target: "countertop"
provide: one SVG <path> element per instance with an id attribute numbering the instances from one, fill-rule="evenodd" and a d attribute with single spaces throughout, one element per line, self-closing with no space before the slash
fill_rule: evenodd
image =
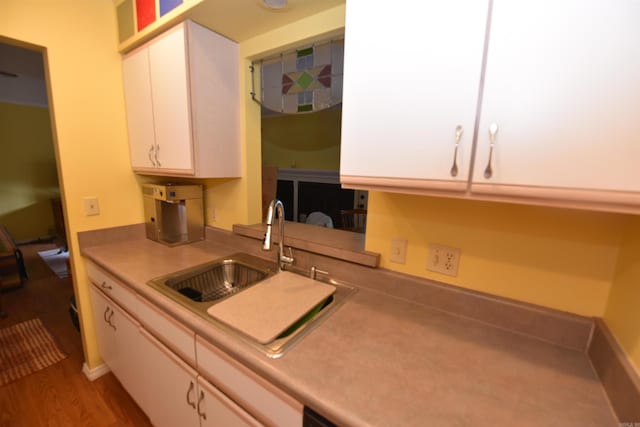
<path id="1" fill-rule="evenodd" d="M 565 348 L 362 287 L 348 301 L 279 359 L 272 359 L 224 332 L 146 285 L 150 279 L 237 252 L 236 248 L 207 241 L 172 248 L 144 239 L 139 239 L 84 248 L 82 253 L 206 339 L 262 377 L 339 425 L 369 426 L 494 426 L 507 425 L 530 426 L 618 426 L 603 390 L 585 353 Z"/>

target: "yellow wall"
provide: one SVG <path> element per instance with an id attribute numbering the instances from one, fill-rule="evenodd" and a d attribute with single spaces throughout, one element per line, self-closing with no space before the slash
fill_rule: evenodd
<path id="1" fill-rule="evenodd" d="M 601 316 L 605 314 L 605 303 L 613 281 L 613 288 L 606 319 L 637 363 L 638 355 L 638 317 L 618 314 L 618 309 L 637 296 L 638 263 L 629 255 L 636 251 L 640 233 L 637 223 L 632 227 L 636 237 L 622 244 L 620 268 L 614 268 L 627 217 L 622 216 L 555 209 L 376 193 L 370 195 L 367 249 L 381 252 L 383 267 L 581 314 Z M 73 262 L 75 285 L 81 312 L 86 361 L 90 368 L 100 363 L 89 313 L 88 286 L 79 254 L 76 233 L 80 231 L 141 222 L 143 217 L 139 183 L 130 169 L 114 6 L 111 0 L 41 2 L 37 0 L 3 0 L 0 9 L 0 35 L 45 48 L 51 85 L 50 89 L 51 111 L 55 125 L 54 134 Z M 340 6 L 241 43 L 241 106 L 244 179 L 206 181 L 207 223 L 228 229 L 237 222 L 259 222 L 261 215 L 261 154 L 260 107 L 250 99 L 251 76 L 247 69 L 251 60 L 340 33 L 344 25 L 344 6 Z M 462 248 L 462 257 L 459 277 L 452 278 L 425 271 L 427 242 L 436 242 Z M 389 239 L 398 236 L 410 239 L 407 265 L 390 264 L 387 259 Z M 87 218 L 81 209 L 84 196 L 98 196 L 102 215 Z M 214 207 L 216 215 L 215 221 L 209 216 Z"/>
<path id="2" fill-rule="evenodd" d="M 339 170 L 341 122 L 341 108 L 336 108 L 310 114 L 284 115 L 262 118 L 262 165 L 284 168 Z"/>
<path id="3" fill-rule="evenodd" d="M 59 180 L 63 193 L 76 292 L 81 316 L 85 356 L 88 367 L 95 367 L 100 363 L 91 316 L 87 282 L 78 247 L 77 232 L 87 230 L 143 222 L 141 192 L 130 166 L 121 71 L 121 58 L 117 51 L 117 28 L 114 5 L 111 0 L 78 1 L 74 0 L 43 1 L 38 0 L 3 0 L 0 4 L 0 37 L 7 38 L 45 48 L 45 62 L 48 66 L 50 111 L 54 122 L 53 136 L 59 167 Z M 84 216 L 82 198 L 86 196 L 98 196 L 101 212 L 99 216 Z"/>
<path id="4" fill-rule="evenodd" d="M 615 269 L 616 257 L 627 217 L 620 215 L 518 205 L 370 192 L 366 242 L 366 249 L 382 253 L 381 262 L 383 267 L 472 289 L 584 315 L 602 317 Z M 457 278 L 425 270 L 429 242 L 461 248 L 461 259 Z M 407 262 L 403 265 L 388 262 L 390 240 L 394 237 L 408 238 Z"/>
<path id="5" fill-rule="evenodd" d="M 636 368 L 640 373 L 640 217 L 633 217 L 624 231 L 624 236 L 619 255 L 616 272 L 604 318 L 606 323 L 631 359 Z"/>
<path id="6" fill-rule="evenodd" d="M 0 137 L 2 152 L 0 159 L 0 224 L 5 225 L 15 240 L 25 240 L 52 235 L 54 231 L 54 223 L 51 199 L 59 197 L 59 191 L 49 112 L 47 108 L 6 103 L 0 103 Z"/>

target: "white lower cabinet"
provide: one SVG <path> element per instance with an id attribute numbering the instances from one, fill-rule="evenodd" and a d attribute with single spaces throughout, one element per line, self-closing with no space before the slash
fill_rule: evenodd
<path id="1" fill-rule="evenodd" d="M 147 414 L 154 425 L 158 427 L 191 426 L 199 426 L 199 417 L 197 411 L 197 372 L 194 370 L 145 330 L 141 328 L 142 347 L 146 362 L 141 373 L 143 381 L 147 389 L 147 400 L 142 408 Z"/>
<path id="2" fill-rule="evenodd" d="M 200 337 L 196 335 L 196 351 L 199 372 L 218 386 L 222 391 L 230 396 L 237 402 L 252 412 L 256 417 L 267 424 L 282 427 L 295 427 L 302 426 L 303 418 L 303 405 L 296 400 L 254 373 Z"/>
<path id="3" fill-rule="evenodd" d="M 141 297 L 97 266 L 91 265 L 90 277 L 93 283 L 90 287 L 98 347 L 104 362 L 147 415 L 155 427 L 258 427 L 264 424 L 285 427 L 302 426 L 303 405 L 228 356 L 169 315 Z M 104 293 L 117 289 L 118 304 Z M 102 280 L 103 276 L 110 280 Z"/>
<path id="4" fill-rule="evenodd" d="M 103 360 L 125 388 L 138 404 L 142 406 L 146 399 L 146 388 L 140 380 L 140 373 L 145 363 L 144 356 L 142 352 L 142 341 L 140 333 L 139 323 L 129 315 L 117 304 L 94 287 L 90 286 L 93 305 L 93 311 L 99 350 Z"/>
<path id="5" fill-rule="evenodd" d="M 142 374 L 147 391 L 147 400 L 143 409 L 147 414 L 154 425 L 159 427 L 188 426 L 199 426 L 204 427 L 215 426 L 234 427 L 261 426 L 255 419 L 199 375 L 198 373 L 153 336 L 143 329 L 141 329 L 143 351 L 146 361 Z"/>
<path id="6" fill-rule="evenodd" d="M 232 427 L 258 427 L 263 425 L 231 400 L 202 377 L 198 377 L 198 399 L 197 408 L 201 419 L 200 422 L 201 427 L 223 427 L 227 426 Z"/>

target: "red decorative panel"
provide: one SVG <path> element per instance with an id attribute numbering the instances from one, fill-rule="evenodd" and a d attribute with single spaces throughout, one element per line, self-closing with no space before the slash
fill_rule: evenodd
<path id="1" fill-rule="evenodd" d="M 140 31 L 156 20 L 156 15 L 155 0 L 136 0 L 137 31 Z"/>

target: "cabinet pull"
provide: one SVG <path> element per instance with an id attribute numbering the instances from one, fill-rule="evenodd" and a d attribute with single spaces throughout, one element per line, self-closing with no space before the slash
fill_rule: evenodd
<path id="1" fill-rule="evenodd" d="M 200 417 L 204 420 L 207 420 L 206 413 L 201 411 L 201 403 L 203 402 L 204 398 L 204 393 L 201 389 L 199 399 L 197 405 L 197 412 Z"/>
<path id="2" fill-rule="evenodd" d="M 154 151 L 154 144 L 151 144 L 151 145 L 148 152 L 148 156 L 149 160 L 152 164 L 155 168 L 156 166 L 155 160 L 154 160 L 152 155 Z"/>
<path id="3" fill-rule="evenodd" d="M 491 179 L 493 171 L 492 170 L 492 156 L 495 143 L 495 137 L 498 130 L 498 126 L 495 122 L 490 124 L 489 128 L 490 146 L 490 150 L 488 163 L 486 168 L 484 172 L 484 177 L 487 179 Z"/>
<path id="4" fill-rule="evenodd" d="M 450 171 L 452 177 L 456 177 L 458 174 L 457 157 L 458 153 L 458 149 L 461 137 L 463 133 L 463 128 L 461 125 L 457 125 L 455 129 L 455 146 L 454 153 L 453 164 Z"/>
<path id="5" fill-rule="evenodd" d="M 157 145 L 156 143 L 155 148 L 156 146 L 154 154 L 155 162 L 155 166 L 157 167 L 161 167 L 161 164 L 158 158 L 158 153 L 160 148 L 158 144 Z"/>
<path id="6" fill-rule="evenodd" d="M 195 410 L 196 406 L 195 402 L 191 401 L 190 394 L 191 396 L 191 393 L 194 389 L 194 382 L 192 381 L 191 380 L 189 388 L 186 394 L 186 400 L 189 405 L 193 408 L 194 408 Z"/>
<path id="7" fill-rule="evenodd" d="M 110 323 L 109 322 L 107 318 L 107 313 L 108 313 L 110 309 L 111 308 L 107 306 L 105 309 L 104 313 L 103 314 L 103 318 L 106 323 Z"/>
<path id="8" fill-rule="evenodd" d="M 104 289 L 112 290 L 112 286 L 108 285 L 104 280 L 101 285 L 101 288 Z"/>
<path id="9" fill-rule="evenodd" d="M 111 322 L 111 318 L 112 320 L 114 314 L 116 314 L 115 310 L 111 310 L 111 315 L 110 313 L 108 320 L 107 318 L 107 323 L 112 327 L 115 332 L 116 329 L 116 325 L 115 325 Z"/>

